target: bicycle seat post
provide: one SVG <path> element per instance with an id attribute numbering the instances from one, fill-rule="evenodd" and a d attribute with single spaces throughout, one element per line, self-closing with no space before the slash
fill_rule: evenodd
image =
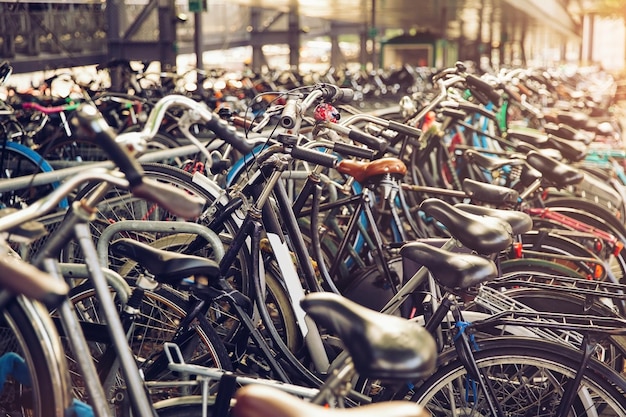
<path id="1" fill-rule="evenodd" d="M 312 403 L 321 405 L 328 404 L 332 407 L 343 407 L 344 399 L 349 395 L 352 384 L 351 381 L 355 374 L 355 369 L 351 358 L 347 357 L 342 366 L 334 369 L 329 373 L 327 378 L 324 383 L 320 388 L 319 392 L 311 401 Z"/>

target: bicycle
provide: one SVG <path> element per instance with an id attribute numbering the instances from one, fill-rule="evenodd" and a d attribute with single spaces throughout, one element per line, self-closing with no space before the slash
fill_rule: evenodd
<path id="1" fill-rule="evenodd" d="M 115 308 L 109 296 L 105 278 L 99 266 L 94 247 L 84 223 L 88 218 L 75 213 L 73 218 L 66 221 L 33 263 L 42 266 L 57 280 L 63 282 L 56 258 L 46 256 L 56 252 L 54 246 L 63 244 L 63 240 L 76 233 L 90 256 L 88 262 L 90 275 L 99 291 L 102 304 L 106 313 L 108 328 L 111 332 L 130 395 L 131 406 L 137 415 L 152 415 L 151 407 L 146 395 L 133 358 L 124 339 L 124 333 Z M 104 147 L 108 146 L 111 156 L 128 174 L 129 180 L 125 180 L 123 175 L 100 170 L 88 171 L 65 182 L 50 195 L 20 211 L 12 213 L 0 219 L 0 229 L 6 230 L 45 213 L 52 208 L 71 191 L 84 182 L 98 178 L 120 186 L 130 186 L 137 193 L 165 203 L 164 197 L 178 200 L 179 206 L 171 207 L 181 215 L 192 217 L 199 214 L 199 201 L 175 190 L 171 190 L 143 179 L 137 163 L 132 161 L 110 136 L 103 135 Z M 75 356 L 79 361 L 82 375 L 95 415 L 109 415 L 109 407 L 81 329 L 68 299 L 65 296 L 57 308 L 63 327 L 63 332 L 69 341 Z M 100 133 L 104 126 L 100 123 L 93 109 L 91 113 L 85 112 L 83 123 Z M 50 369 L 55 367 L 54 360 L 47 365 Z M 84 201 L 83 210 L 89 203 Z M 75 206 L 76 211 L 80 211 L 80 207 Z"/>

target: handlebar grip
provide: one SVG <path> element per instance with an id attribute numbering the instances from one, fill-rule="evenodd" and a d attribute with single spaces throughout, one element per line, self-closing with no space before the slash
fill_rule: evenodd
<path id="1" fill-rule="evenodd" d="M 446 117 L 450 117 L 454 119 L 458 119 L 461 120 L 466 118 L 468 114 L 464 111 L 459 109 L 454 109 L 445 107 L 441 109 L 441 111 L 442 115 Z"/>
<path id="2" fill-rule="evenodd" d="M 505 93 L 512 99 L 519 103 L 521 103 L 523 100 L 521 96 L 518 92 L 513 90 L 513 89 L 506 85 L 503 85 L 502 88 Z"/>
<path id="3" fill-rule="evenodd" d="M 385 141 L 363 132 L 358 131 L 353 129 L 350 129 L 348 136 L 350 139 L 365 145 L 370 148 L 376 151 L 380 152 L 384 152 L 389 144 Z"/>
<path id="4" fill-rule="evenodd" d="M 371 149 L 367 148 L 360 147 L 348 144 L 342 143 L 334 143 L 333 150 L 338 153 L 345 156 L 349 156 L 371 160 L 375 159 L 376 152 Z"/>
<path id="5" fill-rule="evenodd" d="M 143 178 L 143 170 L 140 164 L 130 153 L 127 149 L 121 146 L 116 142 L 115 138 L 117 134 L 107 123 L 95 106 L 87 104 L 83 104 L 77 108 L 73 114 L 72 123 L 76 125 L 93 138 L 94 142 L 103 147 L 114 164 L 120 168 L 129 182 L 131 190 L 142 183 Z"/>
<path id="6" fill-rule="evenodd" d="M 0 258 L 0 286 L 7 289 L 14 294 L 22 294 L 29 298 L 37 300 L 44 303 L 48 308 L 57 308 L 67 295 L 69 288 L 65 282 L 56 279 L 32 265 L 23 261 L 16 257 L 4 253 Z"/>
<path id="7" fill-rule="evenodd" d="M 178 217 L 186 219 L 193 219 L 198 218 L 201 214 L 206 201 L 202 198 L 198 196 L 192 195 L 182 189 L 176 188 L 168 184 L 158 182 L 150 178 L 144 178 L 143 182 L 131 190 L 134 196 L 154 202 L 166 209 Z"/>
<path id="8" fill-rule="evenodd" d="M 402 134 L 413 137 L 418 138 L 423 134 L 421 130 L 405 124 L 394 121 L 389 121 L 389 125 L 388 128 Z"/>
<path id="9" fill-rule="evenodd" d="M 475 75 L 469 73 L 466 77 L 467 84 L 470 88 L 474 88 L 485 95 L 493 104 L 498 105 L 500 104 L 501 98 L 500 94 L 488 83 Z"/>
<path id="10" fill-rule="evenodd" d="M 338 102 L 342 103 L 347 104 L 352 102 L 354 98 L 354 90 L 350 88 L 342 88 L 332 84 L 320 84 L 317 88 L 322 92 L 321 98 L 325 101 L 329 103 L 334 103 Z"/>
<path id="11" fill-rule="evenodd" d="M 321 165 L 326 167 L 331 168 L 335 167 L 337 162 L 337 157 L 333 155 L 324 153 L 318 151 L 300 147 L 294 147 L 290 153 L 293 158 L 301 160 L 312 163 L 317 165 Z"/>
<path id="12" fill-rule="evenodd" d="M 345 104 L 351 103 L 353 101 L 355 93 L 353 89 L 344 87 L 339 89 L 341 91 L 339 92 L 337 100 Z"/>
<path id="13" fill-rule="evenodd" d="M 298 99 L 294 98 L 288 97 L 283 108 L 280 120 L 280 124 L 283 128 L 288 129 L 292 129 L 296 126 L 297 110 L 297 105 Z"/>
<path id="14" fill-rule="evenodd" d="M 233 146 L 236 150 L 245 155 L 251 152 L 255 145 L 247 141 L 244 135 L 237 131 L 235 127 L 231 125 L 226 121 L 217 117 L 212 117 L 212 119 L 207 122 L 207 127 L 217 135 L 217 137 L 223 140 L 227 143 Z"/>

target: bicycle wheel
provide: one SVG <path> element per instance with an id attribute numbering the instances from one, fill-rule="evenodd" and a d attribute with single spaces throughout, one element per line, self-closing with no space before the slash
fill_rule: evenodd
<path id="1" fill-rule="evenodd" d="M 95 217 L 90 224 L 90 229 L 93 237 L 97 241 L 108 226 L 124 220 L 151 221 L 178 221 L 177 217 L 167 210 L 157 204 L 134 197 L 126 190 L 112 187 L 105 198 L 96 207 Z M 218 211 L 219 206 L 226 204 L 227 198 L 221 196 L 222 191 L 208 179 L 199 175 L 194 176 L 189 173 L 171 166 L 160 164 L 143 164 L 144 175 L 148 178 L 183 189 L 191 194 L 204 198 L 207 202 L 204 213 L 201 217 L 201 221 L 206 225 L 209 221 L 209 215 Z M 176 251 L 212 258 L 212 248 L 202 240 L 198 240 L 196 235 L 175 233 L 168 230 L 155 230 L 151 232 L 126 229 L 110 237 L 109 241 L 121 237 L 133 238 L 148 244 L 153 244 L 164 238 L 173 239 L 176 243 Z M 235 215 L 226 218 L 219 224 L 213 226 L 209 224 L 224 242 L 231 240 L 239 225 L 235 221 Z M 84 258 L 78 245 L 74 242 L 69 242 L 62 255 L 62 260 L 66 262 L 84 263 Z M 121 265 L 127 265 L 125 260 L 120 260 L 108 255 L 108 266 L 117 272 Z M 97 185 L 88 185 L 77 195 L 76 200 L 80 200 L 89 194 Z M 138 270 L 128 270 L 123 276 L 136 276 L 142 271 Z M 171 244 L 158 244 L 154 246 L 174 250 Z M 245 262 L 243 252 L 240 257 L 241 262 Z"/>
<path id="2" fill-rule="evenodd" d="M 194 318 L 186 329 L 181 329 L 180 324 L 194 304 L 194 300 L 187 295 L 162 285 L 153 291 L 146 291 L 140 306 L 135 314 L 132 330 L 128 335 L 130 346 L 148 383 L 158 381 L 162 382 L 176 379 L 167 368 L 167 362 L 162 354 L 164 342 L 174 342 L 179 344 L 185 362 L 228 370 L 232 370 L 231 360 L 221 340 L 209 322 L 203 316 Z M 110 360 L 102 359 L 109 346 L 105 341 L 108 337 L 105 319 L 100 313 L 98 300 L 90 283 L 85 283 L 70 290 L 70 298 L 80 319 L 87 339 L 90 343 L 91 351 L 101 376 L 109 373 L 109 378 L 105 384 L 112 403 L 122 403 L 125 396 L 125 388 L 120 375 L 110 373 Z M 167 387 L 161 388 L 150 389 L 153 401 L 180 395 L 180 388 Z M 80 399 L 83 394 L 80 375 L 73 371 L 72 376 L 74 388 Z M 70 365 L 74 361 L 69 357 Z"/>
<path id="3" fill-rule="evenodd" d="M 240 226 L 243 214 L 240 210 L 227 211 L 226 207 L 229 201 L 222 190 L 213 182 L 200 174 L 192 174 L 174 167 L 160 164 L 143 164 L 146 177 L 184 189 L 192 194 L 200 196 L 206 200 L 205 210 L 198 220 L 202 224 L 218 234 L 225 248 L 231 243 Z M 126 190 L 112 188 L 105 199 L 97 207 L 94 220 L 90 223 L 93 237 L 97 240 L 108 226 L 122 220 L 161 220 L 176 221 L 176 217 L 156 204 L 132 197 Z M 164 231 L 152 232 L 126 230 L 115 235 L 135 239 L 160 248 L 210 258 L 214 253 L 204 239 L 198 239 L 197 235 Z M 278 278 L 271 277 L 269 263 L 265 276 L 267 295 L 266 305 L 280 334 L 288 347 L 294 352 L 299 349 L 301 336 L 285 326 L 295 322 L 293 309 L 287 296 L 278 294 L 282 287 Z M 226 302 L 212 302 L 207 316 L 228 347 L 241 325 Z M 232 286 L 247 296 L 251 295 L 252 285 L 248 276 L 250 257 L 248 249 L 244 247 L 239 251 L 236 261 L 228 270 L 227 279 Z M 116 259 L 108 254 L 109 267 L 129 278 L 138 276 L 142 270 L 125 259 Z M 83 257 L 79 247 L 72 241 L 64 251 L 63 260 L 70 262 L 82 262 Z M 83 198 L 90 190 L 85 188 L 76 198 Z"/>
<path id="4" fill-rule="evenodd" d="M 57 169 L 75 166 L 88 162 L 96 162 L 109 160 L 109 157 L 105 150 L 98 144 L 91 140 L 64 137 L 49 143 L 42 144 L 40 148 L 44 156 L 51 166 Z M 158 132 L 147 144 L 146 152 L 150 152 L 167 149 L 172 149 L 181 145 L 176 140 L 163 133 Z M 182 164 L 181 158 L 172 158 L 159 162 L 166 163 L 170 163 L 177 166 Z"/>
<path id="5" fill-rule="evenodd" d="M 500 405 L 504 414 L 509 417 L 555 417 L 564 392 L 577 374 L 581 353 L 558 344 L 531 338 L 503 337 L 477 341 L 477 350 L 473 353 L 479 369 L 492 385 L 496 398 L 491 399 Z M 457 356 L 455 351 L 441 356 L 441 365 L 434 375 L 420 383 L 410 400 L 426 407 L 434 417 L 491 416 L 484 394 Z M 572 405 L 564 414 L 568 417 L 611 416 L 626 416 L 625 381 L 600 362 L 592 359 L 583 371 L 582 380 Z"/>
<path id="6" fill-rule="evenodd" d="M 586 276 L 563 265 L 553 262 L 536 259 L 514 259 L 505 261 L 500 264 L 501 274 L 504 277 L 520 278 L 523 280 L 536 280 L 553 283 L 557 285 L 563 282 L 563 277 L 581 279 L 586 279 Z M 600 301 L 603 306 L 610 305 L 611 310 L 615 313 L 626 317 L 626 302 L 618 298 L 618 299 Z M 506 281 L 496 284 L 503 288 L 510 288 Z M 590 297 L 594 303 L 600 302 L 594 297 Z M 587 301 L 582 305 L 586 307 L 590 304 Z M 611 298 L 611 294 L 607 294 L 607 298 Z"/>
<path id="7" fill-rule="evenodd" d="M 542 203 L 547 207 L 554 208 L 562 208 L 567 209 L 564 214 L 571 215 L 572 210 L 578 210 L 578 212 L 586 213 L 598 219 L 601 223 L 592 225 L 602 229 L 603 224 L 608 224 L 611 229 L 611 233 L 615 233 L 616 237 L 624 239 L 626 236 L 626 227 L 623 222 L 623 220 L 616 216 L 616 212 L 611 210 L 592 201 L 587 200 L 583 198 L 567 197 L 555 197 L 551 196 Z"/>
<path id="8" fill-rule="evenodd" d="M 8 179 L 29 176 L 44 172 L 49 172 L 53 170 L 47 161 L 40 155 L 31 149 L 19 143 L 4 140 L 0 147 L 0 179 Z M 0 192 L 0 205 L 3 207 L 24 207 L 32 203 L 42 197 L 49 194 L 54 188 L 58 186 L 58 182 L 51 182 L 53 183 L 36 186 L 28 184 L 23 187 Z M 67 201 L 65 200 L 59 205 L 62 207 L 67 207 Z"/>
<path id="9" fill-rule="evenodd" d="M 0 317 L 0 358 L 3 358 L 3 370 L 10 370 L 0 390 L 0 411 L 7 416 L 64 416 L 71 402 L 71 395 L 68 368 L 58 336 L 45 308 L 21 297 L 10 302 Z M 6 366 L 12 358 L 23 358 L 27 372 L 26 376 L 17 364 L 10 368 Z"/>

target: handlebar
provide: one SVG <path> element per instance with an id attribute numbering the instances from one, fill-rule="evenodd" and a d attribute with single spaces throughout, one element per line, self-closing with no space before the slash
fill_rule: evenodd
<path id="1" fill-rule="evenodd" d="M 419 129 L 399 122 L 382 118 L 366 113 L 360 113 L 351 116 L 339 122 L 339 124 L 347 127 L 359 122 L 369 122 L 405 135 L 418 138 L 424 133 Z"/>
<path id="2" fill-rule="evenodd" d="M 185 96 L 173 94 L 161 98 L 154 106 L 148 117 L 144 129 L 137 132 L 126 132 L 118 135 L 117 142 L 130 143 L 140 150 L 145 148 L 145 142 L 153 138 L 159 130 L 168 109 L 175 106 L 188 110 L 194 120 L 199 123 L 203 123 L 221 139 L 231 145 L 241 153 L 246 154 L 252 151 L 257 143 L 248 141 L 244 135 L 237 131 L 235 127 L 230 125 L 225 121 L 214 115 L 208 107 Z"/>
<path id="3" fill-rule="evenodd" d="M 499 105 L 502 99 L 500 94 L 495 89 L 495 88 L 486 81 L 475 75 L 466 73 L 466 67 L 458 61 L 455 67 L 448 68 L 441 71 L 437 74 L 433 76 L 433 82 L 441 83 L 442 82 L 446 82 L 447 86 L 451 86 L 453 84 L 447 84 L 448 81 L 455 80 L 454 83 L 461 81 L 465 83 L 470 90 L 472 90 L 477 99 L 481 101 L 493 102 L 495 105 Z"/>
<path id="4" fill-rule="evenodd" d="M 118 166 L 128 181 L 130 191 L 136 196 L 158 203 L 173 213 L 184 218 L 194 218 L 200 216 L 204 201 L 196 196 L 192 196 L 182 190 L 173 187 L 169 187 L 155 181 L 143 178 L 143 169 L 139 163 L 128 151 L 126 147 L 120 145 L 116 140 L 116 134 L 93 105 L 83 105 L 76 110 L 73 121 L 87 131 L 105 150 L 114 164 Z"/>
<path id="5" fill-rule="evenodd" d="M 501 96 L 489 83 L 478 77 L 472 74 L 468 74 L 466 77 L 466 82 L 470 90 L 478 91 L 480 93 L 484 94 L 489 101 L 496 105 L 499 105 L 501 100 Z"/>
<path id="6" fill-rule="evenodd" d="M 59 113 L 66 111 L 70 111 L 75 110 L 79 107 L 80 103 L 75 103 L 63 105 L 55 106 L 44 106 L 34 102 L 25 102 L 21 104 L 21 109 L 33 109 L 47 115 Z"/>
<path id="7" fill-rule="evenodd" d="M 282 112 L 280 119 L 280 124 L 283 128 L 288 129 L 295 129 L 298 118 L 298 103 L 300 99 L 299 95 L 293 94 L 287 94 L 287 98 L 284 106 Z"/>
<path id="8" fill-rule="evenodd" d="M 316 101 L 320 99 L 328 103 L 340 102 L 343 103 L 348 103 L 352 101 L 354 97 L 354 91 L 349 88 L 343 88 L 330 84 L 317 84 L 309 94 L 303 99 L 301 99 L 301 93 L 287 93 L 287 98 L 280 119 L 280 125 L 286 129 L 294 129 L 298 124 L 299 117 L 307 111 Z"/>
<path id="9" fill-rule="evenodd" d="M 330 168 L 334 168 L 337 164 L 338 161 L 336 156 L 329 154 L 306 148 L 297 146 L 291 149 L 290 154 L 293 158 L 318 165 Z"/>
<path id="10" fill-rule="evenodd" d="M 326 121 L 319 122 L 320 126 L 333 130 L 347 137 L 352 140 L 365 145 L 370 148 L 378 152 L 384 152 L 388 146 L 388 142 L 364 132 L 339 124 Z"/>
<path id="11" fill-rule="evenodd" d="M 331 138 L 330 140 L 321 140 L 319 139 L 300 145 L 305 148 L 312 149 L 322 147 L 335 152 L 345 157 L 353 157 L 370 160 L 375 159 L 377 152 L 371 149 L 346 143 L 340 141 L 336 141 Z"/>

